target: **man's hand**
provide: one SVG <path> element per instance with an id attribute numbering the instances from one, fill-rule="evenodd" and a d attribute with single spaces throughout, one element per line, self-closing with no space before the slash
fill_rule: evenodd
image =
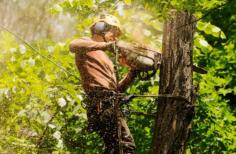
<path id="1" fill-rule="evenodd" d="M 118 90 L 119 92 L 123 92 L 127 89 L 137 76 L 138 76 L 139 72 L 138 70 L 134 69 L 131 68 L 124 78 L 120 81 L 119 80 Z"/>
<path id="2" fill-rule="evenodd" d="M 130 73 L 132 73 L 134 77 L 137 77 L 141 71 L 135 68 L 131 68 L 130 71 Z"/>

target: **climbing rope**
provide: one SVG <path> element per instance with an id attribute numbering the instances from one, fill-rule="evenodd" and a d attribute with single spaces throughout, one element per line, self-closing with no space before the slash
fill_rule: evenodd
<path id="1" fill-rule="evenodd" d="M 121 116 L 119 110 L 120 110 L 119 97 L 119 90 L 118 92 L 119 81 L 118 64 L 119 55 L 118 50 L 118 49 L 114 43 L 113 48 L 115 52 L 115 58 L 114 69 L 116 77 L 116 95 L 114 104 L 114 108 L 117 120 L 117 130 L 119 149 L 119 154 L 123 154 L 122 135 L 121 137 L 121 122 L 120 120 Z"/>

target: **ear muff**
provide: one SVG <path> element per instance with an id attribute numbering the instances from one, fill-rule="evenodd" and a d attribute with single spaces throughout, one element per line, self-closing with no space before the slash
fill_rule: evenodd
<path id="1" fill-rule="evenodd" d="M 93 32 L 97 34 L 103 34 L 107 29 L 107 24 L 104 22 L 98 22 L 94 24 L 93 28 Z"/>

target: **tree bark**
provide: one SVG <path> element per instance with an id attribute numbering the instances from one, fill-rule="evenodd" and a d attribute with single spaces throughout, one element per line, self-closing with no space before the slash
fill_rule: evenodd
<path id="1" fill-rule="evenodd" d="M 191 122 L 194 115 L 194 107 L 195 97 L 193 89 L 192 80 L 192 56 L 193 40 L 195 29 L 196 23 L 192 21 L 196 20 L 194 16 L 189 13 L 183 12 L 172 11 L 171 18 L 166 22 L 164 26 L 162 63 L 160 70 L 160 83 L 159 94 L 160 96 L 171 95 L 171 97 L 161 97 L 157 100 L 158 104 L 157 115 L 156 114 L 154 133 L 151 154 L 180 154 L 185 153 L 186 148 L 186 144 L 191 128 Z"/>

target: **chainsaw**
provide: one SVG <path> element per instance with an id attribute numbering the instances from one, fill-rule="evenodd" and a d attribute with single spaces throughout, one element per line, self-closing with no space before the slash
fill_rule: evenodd
<path id="1" fill-rule="evenodd" d="M 116 44 L 116 45 L 120 52 L 119 52 L 121 59 L 123 58 L 124 60 L 120 63 L 127 65 L 132 68 L 134 68 L 139 72 L 139 78 L 142 80 L 146 80 L 153 76 L 159 68 L 161 63 L 161 53 L 144 47 L 139 45 L 129 43 L 122 41 L 118 41 Z"/>
<path id="2" fill-rule="evenodd" d="M 139 72 L 139 78 L 142 80 L 147 80 L 154 75 L 155 75 L 156 72 L 160 67 L 162 59 L 162 54 L 158 51 L 136 44 L 129 43 L 124 41 L 117 41 L 116 44 L 116 46 L 119 50 L 120 57 L 121 57 L 124 59 L 123 64 L 127 65 L 132 68 L 134 68 Z M 203 74 L 205 74 L 208 72 L 204 69 L 197 66 L 193 65 L 192 65 L 193 71 Z"/>

